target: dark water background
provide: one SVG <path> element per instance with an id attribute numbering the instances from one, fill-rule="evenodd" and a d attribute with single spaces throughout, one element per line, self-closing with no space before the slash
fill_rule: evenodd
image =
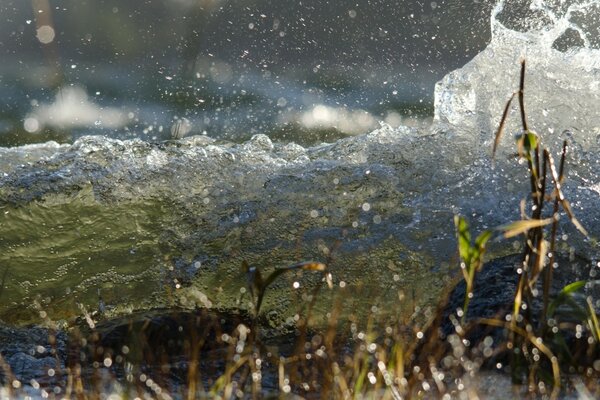
<path id="1" fill-rule="evenodd" d="M 111 137 L 156 140 L 202 133 L 225 140 L 242 141 L 257 133 L 268 133 L 273 139 L 307 144 L 370 131 L 382 120 L 394 125 L 415 123 L 432 115 L 434 83 L 481 51 L 489 40 L 489 16 L 493 1 L 423 1 L 359 0 L 350 1 L 208 0 L 96 1 L 0 0 L 0 146 L 12 146 L 49 140 L 68 142 L 84 134 L 103 134 Z M 110 124 L 100 117 L 89 120 L 73 115 L 58 123 L 34 115 L 39 107 L 57 102 L 57 96 L 71 98 L 66 104 L 91 104 L 101 113 L 106 110 L 122 113 L 118 124 Z M 51 26 L 56 37 L 45 45 L 37 37 L 39 27 Z M 75 91 L 58 92 L 58 88 L 76 87 Z"/>

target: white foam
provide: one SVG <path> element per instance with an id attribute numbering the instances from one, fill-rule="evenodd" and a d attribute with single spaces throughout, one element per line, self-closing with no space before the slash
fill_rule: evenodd
<path id="1" fill-rule="evenodd" d="M 29 131 L 35 131 L 39 130 L 45 126 L 61 129 L 65 129 L 87 127 L 103 127 L 109 129 L 116 129 L 124 127 L 128 121 L 127 114 L 118 108 L 110 107 L 102 107 L 91 101 L 88 97 L 86 90 L 80 86 L 70 86 L 64 87 L 59 90 L 53 103 L 36 106 L 25 119 L 25 128 Z"/>
<path id="2" fill-rule="evenodd" d="M 475 147 L 488 148 L 494 136 L 505 104 L 513 92 L 519 89 L 520 60 L 526 60 L 525 100 L 530 128 L 541 134 L 547 144 L 559 146 L 561 140 L 567 138 L 585 151 L 598 149 L 597 134 L 600 124 L 599 92 L 600 72 L 600 50 L 594 48 L 585 24 L 581 19 L 592 13 L 591 18 L 597 18 L 598 1 L 573 2 L 568 6 L 551 6 L 549 2 L 535 1 L 530 6 L 530 11 L 538 15 L 538 23 L 530 23 L 530 30 L 521 31 L 514 27 L 520 26 L 518 18 L 507 2 L 501 2 L 494 8 L 491 20 L 492 40 L 486 49 L 463 67 L 449 74 L 437 83 L 435 90 L 435 122 L 438 129 L 454 131 L 460 136 L 471 139 Z M 558 50 L 556 44 L 568 30 L 579 33 L 582 45 Z M 514 110 L 509 119 L 508 132 L 520 130 L 520 119 Z M 517 106 L 517 101 L 513 101 L 513 111 Z"/>
<path id="3" fill-rule="evenodd" d="M 303 128 L 310 129 L 335 129 L 344 134 L 349 135 L 353 135 L 364 134 L 377 128 L 377 118 L 370 113 L 364 110 L 350 110 L 344 107 L 333 107 L 322 104 L 318 104 L 305 111 L 300 112 L 294 111 L 283 114 L 279 119 L 279 124 L 287 124 L 293 122 L 298 122 Z"/>

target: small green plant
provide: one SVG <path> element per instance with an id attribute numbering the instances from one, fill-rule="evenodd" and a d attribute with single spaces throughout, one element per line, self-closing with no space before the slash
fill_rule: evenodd
<path id="1" fill-rule="evenodd" d="M 556 329 L 558 308 L 567 309 L 569 314 L 588 326 L 593 339 L 597 341 L 600 336 L 600 326 L 594 309 L 589 299 L 586 307 L 575 300 L 576 293 L 584 287 L 585 282 L 581 281 L 568 284 L 554 296 L 550 293 L 556 256 L 557 227 L 561 208 L 571 222 L 586 237 L 587 232 L 575 217 L 571 208 L 562 191 L 567 142 L 563 143 L 561 158 L 558 170 L 548 149 L 542 147 L 540 137 L 528 127 L 524 102 L 525 60 L 521 65 L 520 85 L 518 91 L 512 94 L 504 109 L 495 138 L 492 153 L 493 160 L 509 114 L 512 100 L 518 95 L 522 129 L 516 140 L 518 157 L 527 163 L 531 192 L 531 214 L 526 216 L 524 200 L 521 205 L 522 219 L 496 228 L 506 238 L 524 235 L 524 251 L 511 313 L 507 316 L 500 316 L 496 319 L 480 319 L 474 323 L 506 329 L 509 338 L 506 344 L 510 357 L 511 372 L 515 381 L 521 381 L 521 377 L 526 376 L 531 387 L 537 387 L 537 381 L 544 381 L 552 385 L 554 397 L 558 392 L 561 384 L 559 360 L 574 360 L 561 329 Z M 467 286 L 461 324 L 465 325 L 465 318 L 472 293 L 475 275 L 482 267 L 486 243 L 493 234 L 489 229 L 480 234 L 472 245 L 467 223 L 462 217 L 456 216 L 455 221 L 462 272 Z M 530 307 L 537 294 L 536 282 L 542 276 L 542 316 L 532 316 Z M 545 206 L 550 201 L 554 202 L 550 215 L 544 215 Z M 539 356 L 531 356 L 542 353 L 549 363 L 543 363 Z M 545 365 L 551 365 L 551 372 L 546 370 Z M 550 226 L 549 236 L 545 229 Z"/>
<path id="2" fill-rule="evenodd" d="M 253 301 L 253 314 L 252 323 L 249 328 L 242 324 L 236 328 L 238 359 L 232 364 L 228 365 L 224 374 L 217 379 L 210 392 L 211 396 L 216 396 L 222 392 L 224 398 L 232 398 L 234 375 L 245 369 L 251 373 L 241 376 L 251 376 L 251 392 L 253 398 L 261 397 L 261 378 L 261 366 L 263 362 L 263 357 L 272 358 L 272 362 L 281 364 L 281 360 L 270 354 L 261 342 L 258 333 L 260 327 L 259 318 L 264 298 L 271 284 L 284 274 L 295 270 L 324 272 L 325 280 L 330 288 L 333 286 L 331 274 L 326 271 L 327 267 L 324 263 L 316 262 L 304 262 L 281 268 L 276 269 L 264 278 L 259 268 L 250 265 L 244 260 L 241 266 L 246 278 L 246 284 Z M 245 379 L 241 379 L 241 387 L 245 386 Z"/>
<path id="3" fill-rule="evenodd" d="M 304 262 L 281 268 L 276 269 L 267 276 L 266 279 L 262 277 L 261 271 L 257 267 L 251 266 L 245 261 L 242 262 L 242 268 L 246 276 L 246 283 L 253 299 L 254 309 L 254 314 L 255 318 L 259 316 L 263 300 L 269 286 L 279 277 L 284 274 L 295 270 L 314 271 L 318 271 L 322 272 L 326 271 L 326 265 L 319 262 Z M 330 288 L 332 286 L 331 275 L 330 273 L 325 273 L 325 277 Z"/>
<path id="4" fill-rule="evenodd" d="M 459 254 L 461 259 L 461 269 L 466 285 L 466 289 L 463 310 L 462 308 L 461 324 L 465 322 L 470 300 L 473 296 L 473 290 L 475 275 L 482 267 L 484 262 L 485 246 L 487 242 L 492 236 L 492 231 L 488 230 L 484 231 L 476 238 L 474 244 L 472 242 L 468 224 L 465 218 L 460 216 L 455 216 L 454 220 L 457 233 Z"/>

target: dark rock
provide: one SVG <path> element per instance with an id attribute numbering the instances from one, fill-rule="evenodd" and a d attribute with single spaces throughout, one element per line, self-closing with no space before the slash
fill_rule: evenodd
<path id="1" fill-rule="evenodd" d="M 492 319 L 501 324 L 508 320 L 506 316 L 512 314 L 519 277 L 517 270 L 522 264 L 522 255 L 518 254 L 499 258 L 488 262 L 476 275 L 473 292 L 465 320 L 462 322 L 457 309 L 463 309 L 466 287 L 463 279 L 451 290 L 446 302 L 441 305 L 436 316 L 424 336 L 425 340 L 419 345 L 415 352 L 416 362 L 426 368 L 433 360 L 440 361 L 446 368 L 462 365 L 463 355 L 477 364 L 494 368 L 499 364 L 510 365 L 509 350 L 505 345 L 509 342 L 510 329 L 506 326 L 484 323 L 481 319 Z M 576 313 L 571 305 L 564 304 L 557 307 L 552 317 L 542 321 L 543 305 L 543 271 L 534 287 L 535 297 L 528 299 L 523 297 L 522 304 L 526 304 L 526 309 L 521 309 L 521 315 L 525 320 L 517 325 L 521 328 L 531 329 L 532 334 L 542 337 L 543 342 L 558 358 L 559 363 L 583 365 L 590 365 L 598 356 L 598 351 L 590 348 L 587 340 L 588 332 L 578 336 L 576 326 L 586 324 L 587 316 Z M 574 303 L 587 311 L 587 297 L 598 298 L 598 288 L 593 278 L 596 272 L 594 264 L 584 259 L 575 256 L 569 257 L 559 254 L 557 260 L 558 267 L 553 269 L 553 277 L 549 298 L 555 299 L 560 291 L 567 285 L 577 281 L 586 281 L 585 286 L 571 295 Z M 549 329 L 549 320 L 556 330 Z"/>
<path id="2" fill-rule="evenodd" d="M 476 274 L 473 292 L 473 297 L 470 302 L 465 323 L 472 322 L 482 318 L 493 318 L 504 320 L 506 315 L 512 313 L 513 304 L 520 276 L 516 271 L 521 267 L 523 255 L 519 254 L 514 254 L 487 262 L 481 270 Z M 557 260 L 558 267 L 554 269 L 550 297 L 555 298 L 562 288 L 571 283 L 582 280 L 590 280 L 591 262 L 578 257 L 566 257 L 560 254 Z M 441 331 L 445 337 L 456 330 L 449 317 L 464 305 L 466 286 L 465 280 L 461 280 L 451 292 L 445 309 Z M 543 309 L 543 271 L 537 280 L 535 288 L 539 294 L 528 302 L 525 298 L 522 301 L 527 304 L 528 310 L 523 311 L 523 315 L 529 315 L 528 319 L 535 327 L 540 323 L 539 319 Z M 475 327 L 470 331 L 469 338 L 475 342 L 479 342 L 488 330 L 481 327 Z M 583 290 L 586 294 L 591 295 L 593 291 L 599 292 L 593 285 L 587 285 Z M 581 293 L 575 296 L 581 298 Z"/>
<path id="3" fill-rule="evenodd" d="M 64 369 L 67 356 L 67 333 L 38 326 L 22 327 L 12 327 L 0 322 L 0 352 L 6 364 L 4 368 L 0 370 L 0 381 L 6 384 L 8 379 L 14 379 L 28 383 L 33 379 L 42 382 L 54 382 Z"/>

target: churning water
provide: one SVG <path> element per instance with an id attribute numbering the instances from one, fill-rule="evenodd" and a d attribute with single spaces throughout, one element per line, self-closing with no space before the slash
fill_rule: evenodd
<path id="1" fill-rule="evenodd" d="M 108 317 L 136 310 L 176 306 L 186 308 L 201 306 L 247 307 L 249 300 L 240 271 L 241 261 L 270 268 L 308 259 L 329 261 L 336 284 L 360 288 L 366 296 L 350 300 L 349 309 L 373 311 L 372 306 L 403 302 L 424 306 L 434 302 L 455 259 L 455 243 L 451 217 L 458 212 L 469 217 L 477 230 L 519 219 L 519 201 L 527 193 L 524 167 L 514 161 L 511 134 L 518 129 L 518 115 L 514 109 L 494 170 L 490 163 L 490 146 L 505 103 L 518 86 L 519 60 L 527 59 L 526 98 L 530 124 L 554 154 L 558 154 L 563 137 L 571 142 L 565 191 L 582 223 L 594 237 L 600 229 L 599 195 L 600 95 L 599 5 L 597 1 L 552 2 L 535 1 L 522 9 L 500 1 L 491 14 L 492 40 L 485 49 L 463 67 L 448 74 L 435 87 L 434 123 L 392 127 L 384 122 L 370 133 L 305 146 L 259 133 L 237 144 L 189 133 L 187 122 L 179 121 L 171 141 L 122 140 L 100 136 L 83 136 L 71 144 L 44 143 L 0 149 L 0 267 L 6 274 L 0 307 L 0 319 L 16 323 L 34 322 L 42 309 L 57 320 L 68 320 L 86 310 L 101 307 Z M 64 90 L 53 103 L 35 106 L 24 120 L 25 129 L 34 130 L 44 123 L 68 124 L 72 121 L 93 121 L 115 130 L 129 118 L 125 109 L 100 108 L 78 88 Z M 364 122 L 368 128 L 377 125 L 375 116 L 318 105 L 302 114 L 276 114 L 315 127 L 319 120 L 335 119 L 349 131 Z M 274 326 L 292 324 L 302 292 L 292 289 L 291 281 L 278 283 L 264 305 Z M 564 251 L 578 252 L 593 263 L 599 257 L 591 241 L 563 223 Z M 514 253 L 516 244 L 500 240 L 492 245 L 492 255 Z M 318 277 L 305 276 L 289 278 L 300 281 L 300 287 L 311 286 Z"/>

